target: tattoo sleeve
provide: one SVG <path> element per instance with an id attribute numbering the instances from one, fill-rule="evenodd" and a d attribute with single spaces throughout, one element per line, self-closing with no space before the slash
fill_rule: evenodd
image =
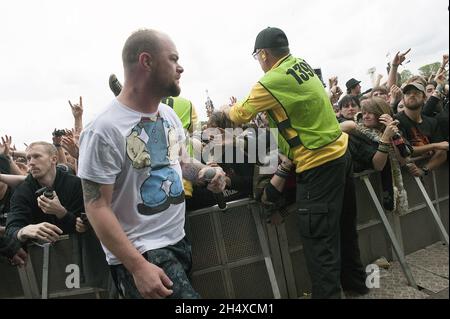
<path id="1" fill-rule="evenodd" d="M 100 188 L 100 184 L 90 181 L 91 180 L 82 179 L 82 185 L 83 191 L 84 203 L 87 204 L 91 203 L 97 200 L 101 197 Z"/>

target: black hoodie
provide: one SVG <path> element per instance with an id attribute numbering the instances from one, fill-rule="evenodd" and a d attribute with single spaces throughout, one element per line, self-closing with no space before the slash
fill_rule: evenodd
<path id="1" fill-rule="evenodd" d="M 76 219 L 84 209 L 83 195 L 82 191 L 81 180 L 77 177 L 61 170 L 57 169 L 56 175 L 53 188 L 57 195 L 61 204 L 68 212 L 62 219 L 58 219 L 55 215 L 45 214 L 38 206 L 35 192 L 42 187 L 31 175 L 28 175 L 24 182 L 17 187 L 11 199 L 9 212 L 7 218 L 6 235 L 17 239 L 17 232 L 22 228 L 28 225 L 46 222 L 53 224 L 60 228 L 64 234 L 74 233 L 75 229 Z"/>

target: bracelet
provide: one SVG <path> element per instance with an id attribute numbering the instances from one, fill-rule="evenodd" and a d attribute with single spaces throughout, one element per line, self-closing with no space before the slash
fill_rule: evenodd
<path id="1" fill-rule="evenodd" d="M 289 174 L 279 169 L 277 169 L 277 172 L 276 170 L 275 175 L 280 177 L 284 179 L 287 179 L 289 176 Z"/>
<path id="2" fill-rule="evenodd" d="M 281 164 L 279 164 L 277 169 L 284 172 L 285 173 L 289 175 L 291 170 L 285 167 Z"/>
<path id="3" fill-rule="evenodd" d="M 381 143 L 378 147 L 377 151 L 378 151 L 382 153 L 387 153 L 385 154 L 389 153 L 389 146 L 383 145 Z"/>
<path id="4" fill-rule="evenodd" d="M 398 64 L 392 64 L 393 67 L 398 67 L 400 65 Z"/>
<path id="5" fill-rule="evenodd" d="M 56 147 L 61 147 L 63 145 L 59 144 L 52 144 Z"/>
<path id="6" fill-rule="evenodd" d="M 292 169 L 292 165 L 291 167 L 287 167 L 282 164 L 284 163 L 280 163 L 279 166 L 280 168 L 281 166 L 281 170 L 282 168 L 285 172 L 290 173 Z"/>
<path id="7" fill-rule="evenodd" d="M 390 146 L 391 144 L 392 143 L 383 142 L 380 138 L 379 145 Z"/>

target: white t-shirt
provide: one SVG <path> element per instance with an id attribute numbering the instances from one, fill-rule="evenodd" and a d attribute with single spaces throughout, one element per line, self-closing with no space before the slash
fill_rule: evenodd
<path id="1" fill-rule="evenodd" d="M 185 143 L 185 137 L 181 123 L 175 112 L 165 104 L 160 103 L 156 114 L 144 114 L 133 110 L 115 100 L 83 130 L 80 140 L 80 149 L 78 177 L 101 184 L 114 185 L 111 207 L 128 238 L 140 253 L 174 244 L 184 238 L 185 207 L 181 168 L 178 159 L 180 143 Z M 103 245 L 108 263 L 113 265 L 122 263 Z"/>

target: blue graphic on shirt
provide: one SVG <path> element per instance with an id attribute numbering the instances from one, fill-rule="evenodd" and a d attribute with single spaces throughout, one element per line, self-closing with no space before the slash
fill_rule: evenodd
<path id="1" fill-rule="evenodd" d="M 178 204 L 184 202 L 184 193 L 181 180 L 178 174 L 170 165 L 169 157 L 170 143 L 174 143 L 173 139 L 166 137 L 166 128 L 170 131 L 175 129 L 169 126 L 168 122 L 159 117 L 154 121 L 148 118 L 142 118 L 140 122 L 133 128 L 130 134 L 127 138 L 127 154 L 131 161 L 134 168 L 139 169 L 151 166 L 148 177 L 143 183 L 140 188 L 142 203 L 137 204 L 138 212 L 144 215 L 152 215 L 164 211 L 172 204 Z M 148 138 L 146 143 L 140 138 L 143 129 Z"/>

